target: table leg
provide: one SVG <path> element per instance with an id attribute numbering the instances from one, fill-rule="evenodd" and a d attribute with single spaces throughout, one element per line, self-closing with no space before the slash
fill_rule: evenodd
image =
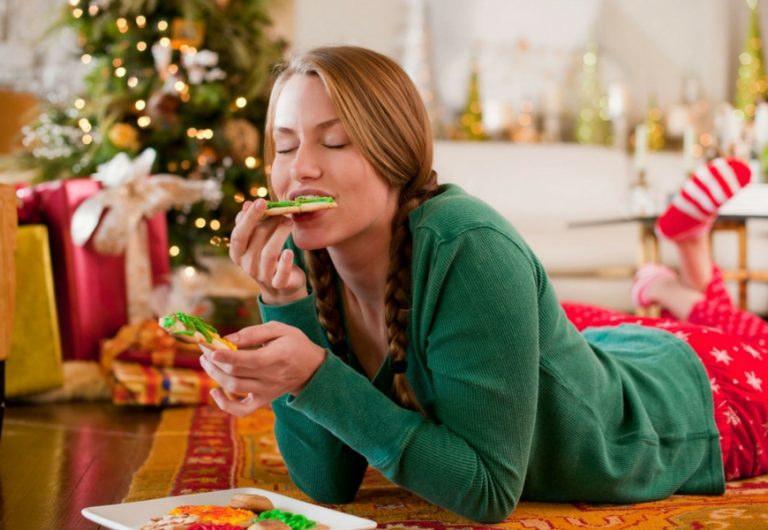
<path id="1" fill-rule="evenodd" d="M 638 264 L 640 266 L 647 263 L 659 263 L 660 259 L 660 244 L 655 232 L 655 228 L 653 224 L 640 223 L 640 248 Z M 637 308 L 635 313 L 639 316 L 648 317 L 656 317 L 660 316 L 661 310 L 659 306 L 655 304 L 646 308 Z"/>
<path id="2" fill-rule="evenodd" d="M 738 242 L 738 266 L 740 277 L 738 280 L 738 288 L 739 308 L 746 310 L 748 303 L 748 281 L 747 254 L 748 250 L 747 243 L 747 231 L 745 222 L 741 222 L 736 227 Z"/>

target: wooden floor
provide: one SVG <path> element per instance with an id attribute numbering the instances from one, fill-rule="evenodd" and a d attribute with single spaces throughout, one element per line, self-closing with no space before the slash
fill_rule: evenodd
<path id="1" fill-rule="evenodd" d="M 119 503 L 127 492 L 133 472 L 145 461 L 161 412 L 156 409 L 117 407 L 108 402 L 94 403 L 60 403 L 40 405 L 8 404 L 0 440 L 0 530 L 93 529 L 102 527 L 83 518 L 80 512 L 83 507 Z"/>

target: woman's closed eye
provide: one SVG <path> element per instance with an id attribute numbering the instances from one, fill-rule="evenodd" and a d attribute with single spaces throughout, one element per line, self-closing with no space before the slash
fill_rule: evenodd
<path id="1" fill-rule="evenodd" d="M 341 149 L 347 146 L 349 144 L 345 143 L 328 143 L 324 144 L 325 147 L 331 149 Z"/>
<path id="2" fill-rule="evenodd" d="M 297 149 L 297 147 L 295 146 L 279 146 L 274 150 L 279 154 L 286 154 L 291 152 Z"/>

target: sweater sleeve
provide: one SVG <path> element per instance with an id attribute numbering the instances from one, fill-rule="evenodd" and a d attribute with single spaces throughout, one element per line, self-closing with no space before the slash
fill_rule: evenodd
<path id="1" fill-rule="evenodd" d="M 282 405 L 327 429 L 394 482 L 439 505 L 467 517 L 484 522 L 496 522 L 505 518 L 516 506 L 523 487 L 532 438 L 538 386 L 538 333 L 536 272 L 529 256 L 505 235 L 483 228 L 443 243 L 432 245 L 430 255 L 413 258 L 416 267 L 427 267 L 429 271 L 415 271 L 414 277 L 428 278 L 426 285 L 414 285 L 414 303 L 408 376 L 417 388 L 432 387 L 431 396 L 420 396 L 433 413 L 434 421 L 401 407 L 334 356 L 329 356 L 297 398 L 287 398 Z M 300 445 L 293 443 L 292 450 L 300 450 Z"/>
<path id="2" fill-rule="evenodd" d="M 288 406 L 288 394 L 273 401 L 272 407 L 276 417 L 275 434 L 282 456 L 291 477 L 296 486 L 316 500 L 332 504 L 350 502 L 354 497 L 362 481 L 367 465 L 365 458 L 353 450 L 325 427 L 317 423 L 302 413 Z M 314 298 L 313 293 L 304 299 L 282 306 L 270 306 L 259 302 L 263 321 L 281 321 L 295 326 L 303 331 L 311 341 L 329 349 L 327 357 L 337 359 L 330 349 L 325 334 L 316 317 Z"/>

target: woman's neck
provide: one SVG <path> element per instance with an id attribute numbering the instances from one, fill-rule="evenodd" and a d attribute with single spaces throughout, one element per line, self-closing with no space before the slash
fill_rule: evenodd
<path id="1" fill-rule="evenodd" d="M 357 245 L 350 241 L 343 246 L 327 248 L 338 275 L 344 286 L 348 290 L 361 302 L 372 304 L 378 304 L 383 303 L 386 283 L 386 279 L 389 267 L 389 248 L 391 235 L 387 229 L 386 234 L 369 238 Z"/>
<path id="2" fill-rule="evenodd" d="M 374 223 L 366 230 L 340 244 L 327 249 L 332 260 L 337 273 L 345 288 L 361 303 L 372 305 L 383 304 L 390 259 L 390 245 L 392 237 L 392 223 L 397 205 L 393 202 L 386 213 L 378 222 Z"/>

